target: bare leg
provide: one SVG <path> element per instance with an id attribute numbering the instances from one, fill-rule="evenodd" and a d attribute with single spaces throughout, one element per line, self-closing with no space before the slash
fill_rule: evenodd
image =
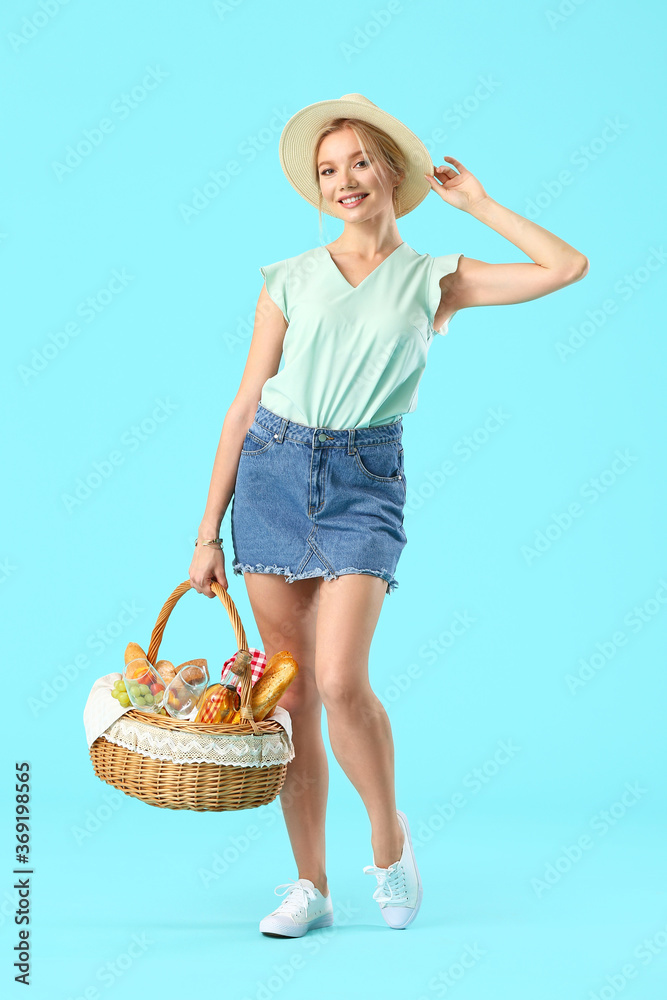
<path id="1" fill-rule="evenodd" d="M 297 676 L 279 702 L 291 714 L 295 757 L 287 766 L 286 779 L 280 793 L 281 807 L 300 878 L 309 878 L 324 895 L 328 894 L 325 858 L 325 821 L 329 776 L 327 755 L 322 736 L 321 721 L 322 702 L 315 682 L 315 635 L 320 577 L 288 584 L 279 574 L 243 574 L 249 597 L 267 659 L 280 650 L 289 650 L 300 668 Z"/>
<path id="2" fill-rule="evenodd" d="M 367 809 L 372 829 L 371 840 L 375 864 L 385 868 L 401 858 L 404 836 L 397 817 L 394 778 L 394 748 L 390 722 L 384 707 L 372 690 L 368 675 L 368 658 L 371 641 L 386 594 L 386 583 L 381 578 L 362 574 L 349 574 L 321 584 L 316 629 L 316 681 L 326 711 L 331 745 L 337 760 L 360 795 Z"/>

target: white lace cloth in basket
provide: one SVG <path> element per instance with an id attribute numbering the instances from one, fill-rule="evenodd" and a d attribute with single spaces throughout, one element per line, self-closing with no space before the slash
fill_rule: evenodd
<path id="1" fill-rule="evenodd" d="M 295 754 L 290 734 L 284 727 L 274 733 L 266 732 L 258 736 L 252 734 L 210 734 L 187 732 L 164 728 L 122 716 L 110 726 L 102 735 L 107 741 L 151 758 L 178 763 L 210 763 L 244 767 L 266 767 L 291 761 Z M 283 714 L 291 721 L 286 710 L 277 705 L 270 719 L 284 725 Z"/>

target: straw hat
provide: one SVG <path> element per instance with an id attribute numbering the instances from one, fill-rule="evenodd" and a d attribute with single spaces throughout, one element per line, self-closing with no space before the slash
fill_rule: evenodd
<path id="1" fill-rule="evenodd" d="M 279 156 L 282 168 L 292 187 L 311 204 L 317 207 L 320 192 L 318 182 L 312 177 L 312 155 L 316 136 L 323 124 L 333 117 L 354 117 L 377 126 L 390 135 L 405 154 L 407 162 L 406 175 L 400 186 L 402 211 L 396 213 L 397 218 L 406 214 L 419 205 L 432 188 L 423 173 L 433 173 L 434 169 L 430 154 L 419 138 L 399 120 L 381 109 L 361 94 L 351 93 L 340 98 L 313 103 L 296 112 L 287 122 L 282 131 L 279 143 Z M 323 211 L 335 217 L 333 212 L 329 211 L 323 205 Z"/>

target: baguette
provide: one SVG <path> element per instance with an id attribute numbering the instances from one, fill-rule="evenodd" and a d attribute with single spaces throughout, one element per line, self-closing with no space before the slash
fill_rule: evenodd
<path id="1" fill-rule="evenodd" d="M 252 713 L 255 721 L 261 721 L 269 715 L 289 685 L 294 679 L 298 672 L 298 664 L 287 650 L 282 650 L 272 656 L 268 662 L 262 676 L 252 688 Z"/>

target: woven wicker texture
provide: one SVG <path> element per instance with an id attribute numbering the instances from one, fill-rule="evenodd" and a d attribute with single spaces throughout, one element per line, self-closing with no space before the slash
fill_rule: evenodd
<path id="1" fill-rule="evenodd" d="M 277 796 L 285 780 L 287 764 L 238 766 L 204 762 L 179 763 L 155 759 L 110 741 L 101 736 L 90 746 L 90 757 L 97 777 L 122 791 L 151 805 L 173 809 L 189 809 L 197 811 L 221 811 L 252 808 L 269 803 Z M 210 725 L 133 710 L 122 716 L 129 721 L 135 720 L 147 725 L 184 733 L 201 733 L 208 738 L 213 737 L 223 742 L 234 741 L 246 744 L 248 735 L 259 737 L 285 730 L 276 722 L 269 719 L 256 722 L 252 714 L 252 681 L 249 669 L 244 677 L 241 692 L 241 721 L 235 724 Z M 147 655 L 149 662 L 155 665 L 166 624 L 174 607 L 183 594 L 192 588 L 188 579 L 176 587 L 161 609 L 152 633 Z M 212 581 L 211 588 L 225 607 L 235 634 L 238 650 L 248 650 L 246 635 L 237 610 L 231 597 L 218 582 Z"/>

